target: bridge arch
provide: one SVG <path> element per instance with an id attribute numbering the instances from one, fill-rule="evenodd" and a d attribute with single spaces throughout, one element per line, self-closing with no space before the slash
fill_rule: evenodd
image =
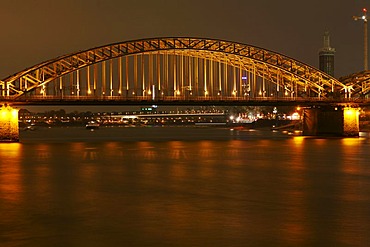
<path id="1" fill-rule="evenodd" d="M 313 67 L 284 55 L 254 46 L 228 41 L 213 39 L 181 37 L 170 37 L 135 40 L 106 45 L 52 59 L 19 72 L 2 80 L 0 84 L 0 96 L 13 99 L 17 99 L 31 95 L 39 96 L 82 97 L 150 97 L 161 95 L 175 97 L 189 96 L 208 97 L 292 97 L 320 97 L 325 98 L 345 88 L 345 84 Z"/>

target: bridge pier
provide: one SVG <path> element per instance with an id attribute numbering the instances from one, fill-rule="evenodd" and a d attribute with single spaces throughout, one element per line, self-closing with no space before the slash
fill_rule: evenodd
<path id="1" fill-rule="evenodd" d="M 13 108 L 6 104 L 0 107 L 0 142 L 18 142 L 19 140 L 19 136 L 18 117 L 18 109 Z"/>
<path id="2" fill-rule="evenodd" d="M 329 106 L 331 107 L 310 108 L 304 109 L 303 116 L 303 136 L 343 136 L 352 137 L 359 136 L 359 108 L 355 107 L 343 107 L 339 106 L 335 107 Z"/>

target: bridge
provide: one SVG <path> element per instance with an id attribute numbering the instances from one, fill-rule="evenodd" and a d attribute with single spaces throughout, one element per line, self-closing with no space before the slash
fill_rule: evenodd
<path id="1" fill-rule="evenodd" d="M 339 80 L 311 66 L 284 55 L 251 45 L 215 39 L 180 37 L 170 37 L 135 40 L 106 45 L 58 57 L 23 70 L 0 81 L 0 103 L 9 105 L 61 105 L 65 104 L 76 105 L 142 105 L 146 104 L 189 105 L 261 105 L 344 106 L 353 105 L 360 106 L 369 104 L 370 83 L 368 74 L 364 72 L 360 77 L 353 75 Z"/>
<path id="2" fill-rule="evenodd" d="M 249 45 L 220 40 L 196 38 L 154 38 L 111 44 L 63 56 L 38 64 L 1 80 L 0 85 L 0 101 L 16 104 L 138 104 L 147 101 L 156 101 L 170 104 L 209 103 L 240 102 L 254 104 L 266 102 L 272 106 L 277 102 L 321 102 L 325 101 L 336 103 L 351 101 L 361 103 L 367 102 L 370 86 L 369 80 L 356 80 L 345 78 L 341 81 L 326 74 L 313 67 L 278 53 Z"/>

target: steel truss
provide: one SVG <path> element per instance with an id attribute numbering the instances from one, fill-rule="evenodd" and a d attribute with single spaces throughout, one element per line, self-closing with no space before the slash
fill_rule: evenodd
<path id="1" fill-rule="evenodd" d="M 154 69 L 160 70 L 158 63 L 164 64 L 171 57 L 175 65 L 184 67 L 185 61 L 189 64 L 198 62 L 194 60 L 199 58 L 204 61 L 196 66 L 204 66 L 203 71 L 213 69 L 213 63 L 230 67 L 216 69 L 203 77 L 212 77 L 211 80 L 217 81 L 215 73 L 219 72 L 219 76 L 223 76 L 229 68 L 234 68 L 234 84 L 236 80 L 235 73 L 239 73 L 240 77 L 248 77 L 249 83 L 254 79 L 254 84 L 260 77 L 260 89 L 257 93 L 257 87 L 253 88 L 255 96 L 265 96 L 265 82 L 274 85 L 276 91 L 284 92 L 285 95 L 297 97 L 300 92 L 304 97 L 329 98 L 334 94 L 342 92 L 347 87 L 345 81 L 340 81 L 324 73 L 313 67 L 283 55 L 264 49 L 249 45 L 227 41 L 211 39 L 178 37 L 179 38 L 158 38 L 129 41 L 99 47 L 59 57 L 36 65 L 6 78 L 0 81 L 0 95 L 14 100 L 37 90 L 45 95 L 45 87 L 50 83 L 60 80 L 62 91 L 62 79 L 68 75 L 76 77 L 76 96 L 80 96 L 80 71 L 84 68 L 89 72 L 85 72 L 88 81 L 94 76 L 90 70 L 100 63 L 102 67 L 101 73 L 103 77 L 102 81 L 103 93 L 113 96 L 113 88 L 118 88 L 119 96 L 125 88 L 128 92 L 129 86 L 125 87 L 121 85 L 124 80 L 121 70 L 119 73 L 120 86 L 116 85 L 118 79 L 113 80 L 113 75 L 106 75 L 106 66 L 112 71 L 112 61 L 125 57 L 134 57 L 135 65 L 122 64 L 122 60 L 118 60 L 119 66 L 123 67 L 134 66 L 136 71 L 140 70 L 138 60 L 142 61 L 142 72 L 144 66 L 149 68 L 149 74 L 154 75 Z M 181 86 L 175 82 L 171 90 L 167 84 L 167 95 L 175 96 L 180 87 L 192 91 L 193 86 L 199 78 L 195 78 L 191 69 L 183 69 L 188 75 L 188 80 L 182 78 Z M 230 85 L 214 85 L 215 92 L 207 92 L 208 85 L 203 85 L 205 96 L 209 93 L 222 92 L 226 96 L 242 96 L 242 79 L 238 78 L 239 84 L 229 90 Z M 157 72 L 157 81 L 153 78 L 151 83 L 156 84 L 156 90 L 161 90 L 160 77 L 164 77 L 164 72 Z M 172 76 L 174 81 L 179 80 L 180 75 L 177 69 L 173 69 Z M 97 89 L 89 82 L 86 89 L 86 95 L 91 93 L 92 88 Z M 149 58 L 148 62 L 138 56 L 151 55 L 156 55 Z M 150 90 L 150 86 L 145 86 L 143 81 L 142 90 Z M 140 84 L 137 77 L 131 84 Z M 106 77 L 110 77 L 110 83 L 104 81 Z M 211 78 L 203 78 L 205 84 Z M 356 84 L 355 93 L 359 91 Z M 367 83 L 366 93 L 370 87 Z M 251 92 L 244 88 L 243 92 Z M 142 96 L 146 96 L 143 91 Z"/>
<path id="2" fill-rule="evenodd" d="M 363 71 L 358 73 L 354 73 L 344 77 L 339 78 L 339 82 L 340 81 L 347 86 L 343 89 L 346 97 L 350 97 L 354 95 L 357 97 L 367 97 L 370 92 L 370 71 L 366 70 L 368 71 Z"/>

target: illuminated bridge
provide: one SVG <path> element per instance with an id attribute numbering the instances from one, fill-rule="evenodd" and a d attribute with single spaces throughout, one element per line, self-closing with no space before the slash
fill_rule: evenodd
<path id="1" fill-rule="evenodd" d="M 332 77 L 311 66 L 281 54 L 250 45 L 221 40 L 198 38 L 178 37 L 176 38 L 157 38 L 128 41 L 103 46 L 63 56 L 41 63 L 10 76 L 0 81 L 0 103 L 9 105 L 61 105 L 65 104 L 78 105 L 88 104 L 101 105 L 146 105 L 151 104 L 166 105 L 265 105 L 338 106 L 342 107 L 367 105 L 369 101 L 370 84 L 368 75 L 364 73 L 360 77 L 353 75 L 340 80 Z"/>
<path id="2" fill-rule="evenodd" d="M 342 82 L 308 65 L 283 55 L 264 49 L 249 45 L 220 40 L 196 38 L 154 38 L 111 44 L 60 57 L 41 63 L 1 80 L 0 85 L 0 100 L 14 105 L 21 104 L 139 104 L 154 103 L 158 104 L 213 105 L 231 104 L 244 105 L 274 105 L 278 104 L 305 105 L 351 102 L 366 103 L 370 87 L 368 80 L 362 83 Z"/>

